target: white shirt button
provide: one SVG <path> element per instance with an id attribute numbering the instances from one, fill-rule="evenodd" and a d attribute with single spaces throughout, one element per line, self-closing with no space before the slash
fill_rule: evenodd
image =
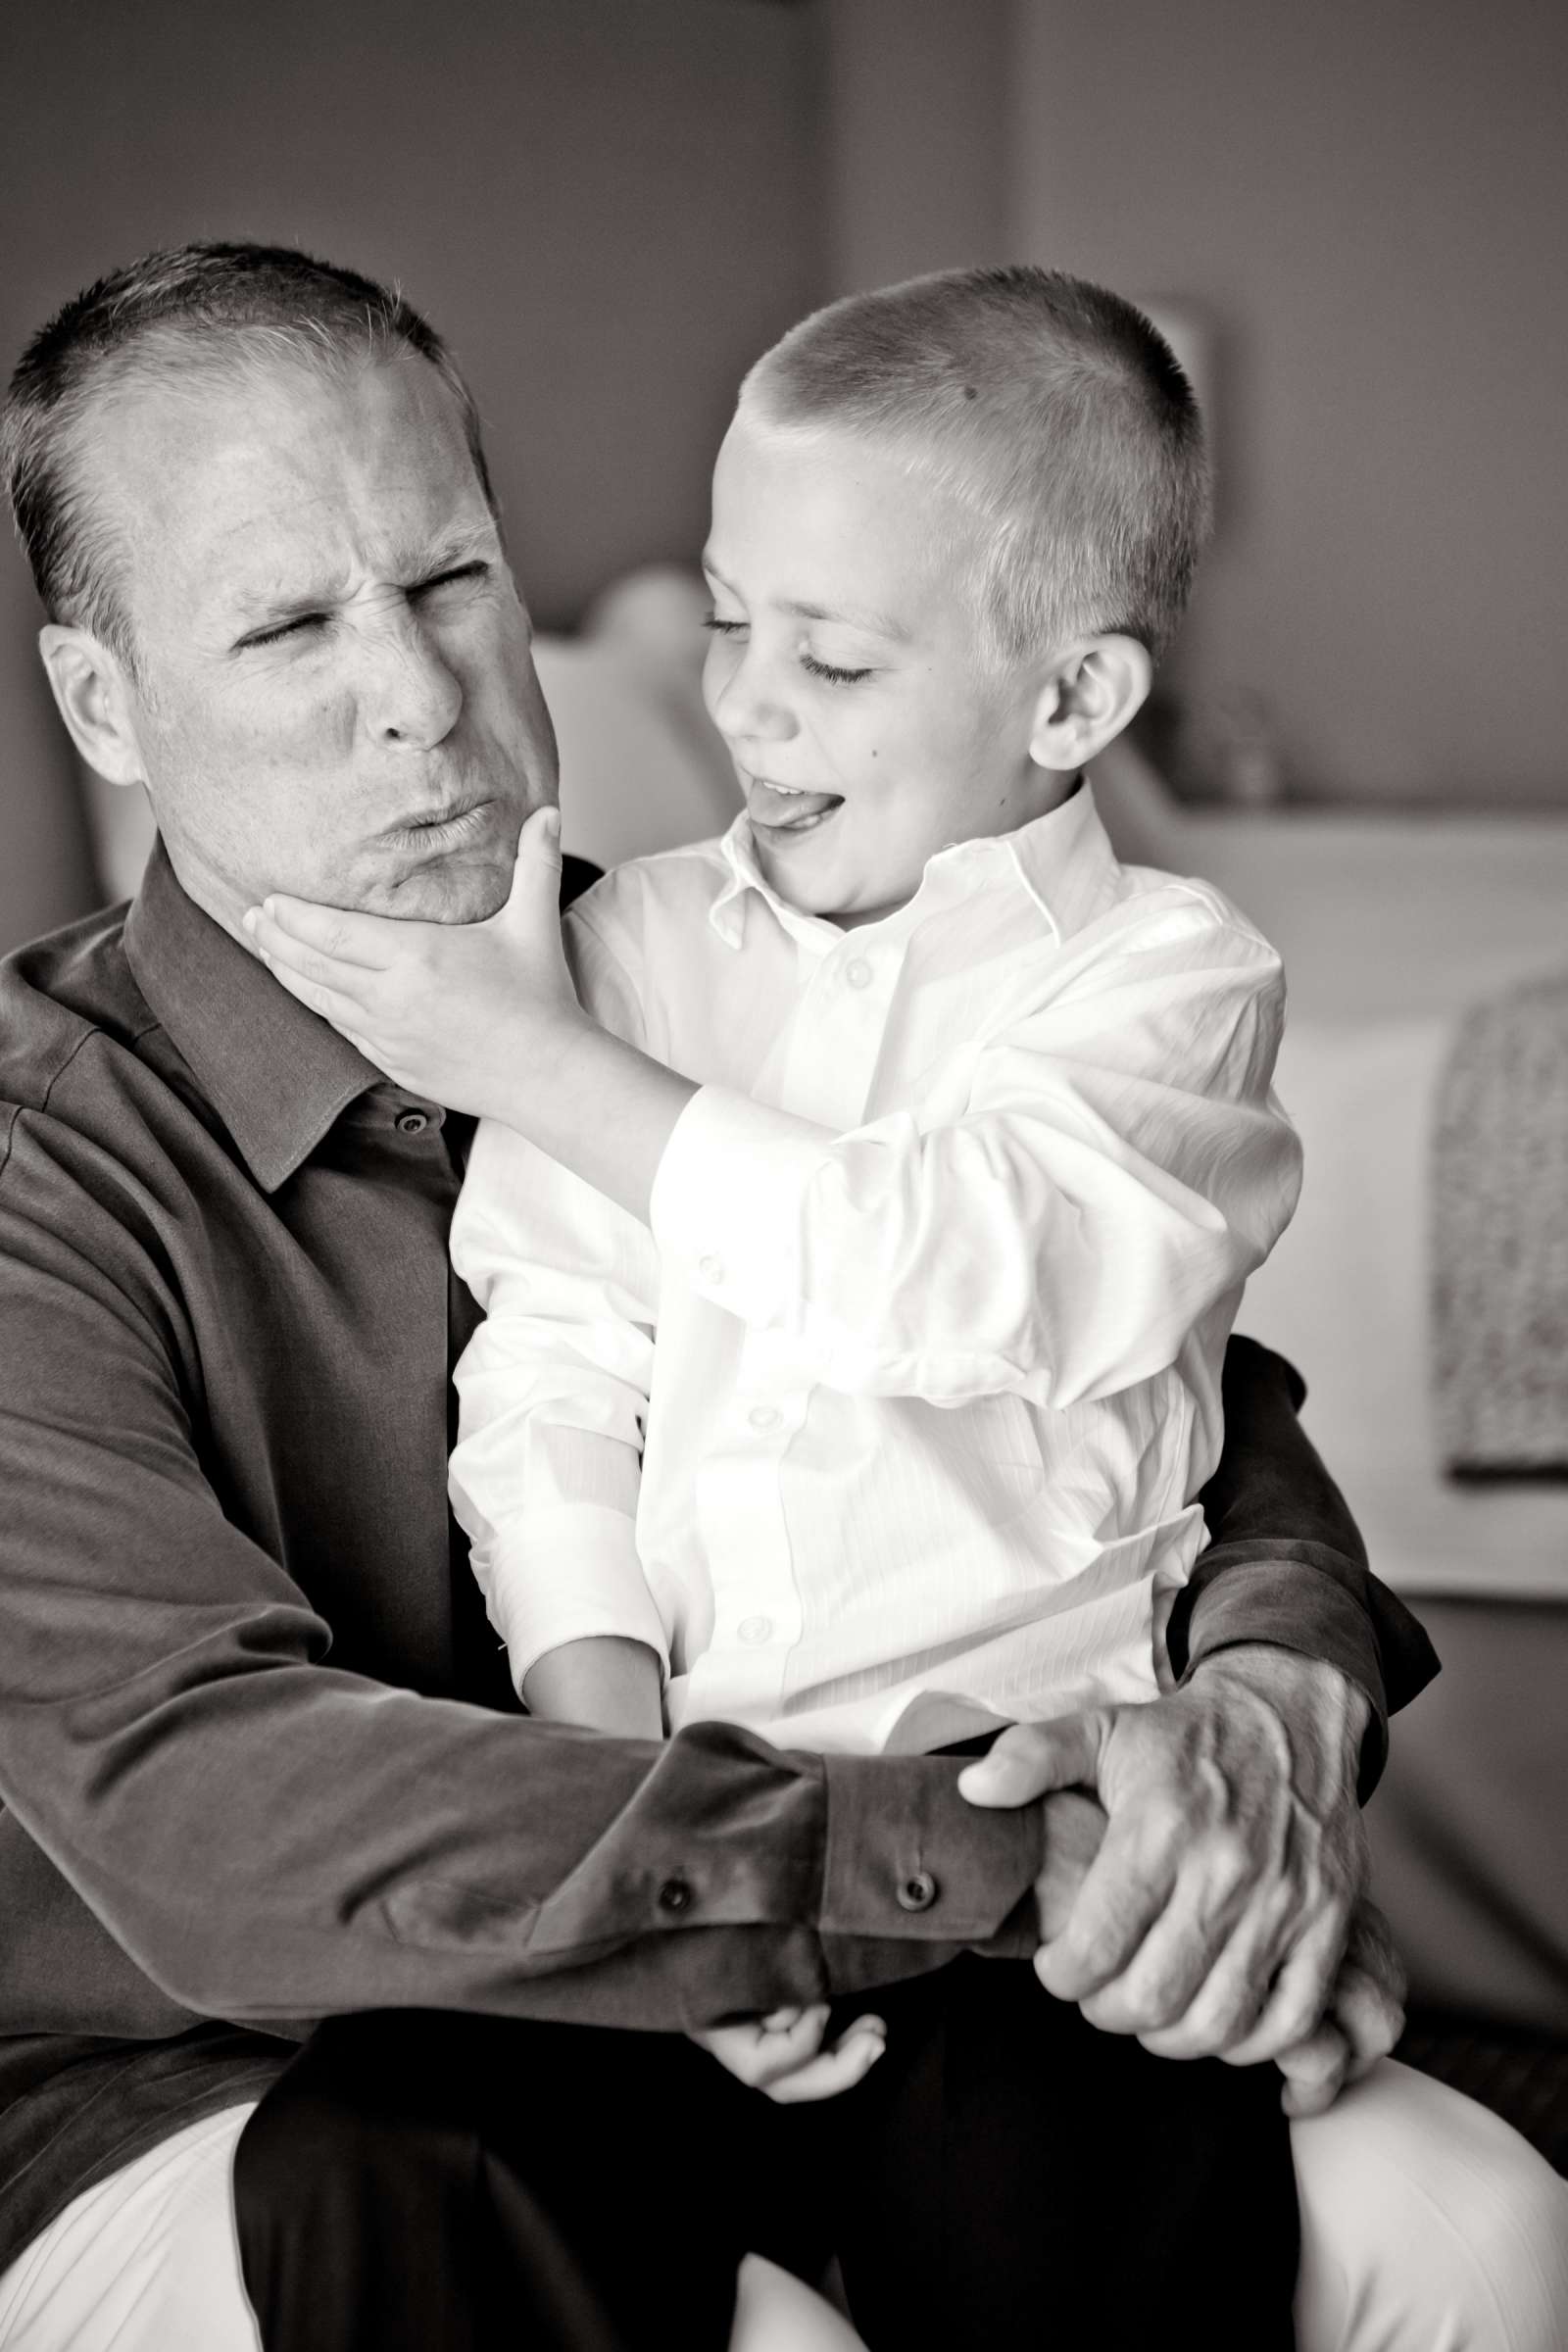
<path id="1" fill-rule="evenodd" d="M 706 1255 L 699 1261 L 698 1270 L 700 1276 L 706 1283 L 716 1285 L 722 1281 L 724 1269 L 722 1260 L 714 1255 Z"/>
<path id="2" fill-rule="evenodd" d="M 737 1628 L 738 1636 L 741 1642 L 749 1645 L 760 1645 L 768 1641 L 773 1631 L 772 1620 L 764 1615 L 756 1615 L 744 1619 Z"/>
<path id="3" fill-rule="evenodd" d="M 861 957 L 856 957 L 845 966 L 845 978 L 849 986 L 858 990 L 865 988 L 872 980 L 872 972 L 869 963 Z"/>
<path id="4" fill-rule="evenodd" d="M 759 1431 L 766 1431 L 776 1427 L 780 1419 L 778 1410 L 770 1406 L 759 1405 L 751 1409 L 748 1416 L 751 1427 Z"/>

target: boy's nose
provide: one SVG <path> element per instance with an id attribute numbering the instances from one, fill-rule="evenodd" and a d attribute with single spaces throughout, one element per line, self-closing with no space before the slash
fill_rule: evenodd
<path id="1" fill-rule="evenodd" d="M 786 698 L 770 686 L 768 679 L 752 671 L 743 662 L 710 701 L 710 715 L 732 749 L 746 742 L 783 742 L 793 737 L 798 725 Z"/>

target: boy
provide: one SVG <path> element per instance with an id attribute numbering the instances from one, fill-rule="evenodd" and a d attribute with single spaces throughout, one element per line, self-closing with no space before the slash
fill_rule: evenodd
<path id="1" fill-rule="evenodd" d="M 536 1713 L 649 1738 L 706 1716 L 745 1721 L 786 1746 L 931 1749 L 982 1742 L 1004 1722 L 1155 1694 L 1166 1673 L 1161 1629 L 1203 1538 L 1196 1496 L 1219 1455 L 1219 1361 L 1242 1288 L 1295 1205 L 1298 1152 L 1269 1090 L 1284 996 L 1277 957 L 1212 890 L 1116 864 L 1080 771 L 1133 717 L 1185 600 L 1206 522 L 1200 421 L 1170 353 L 1129 305 L 1055 272 L 956 272 L 842 302 L 798 326 L 749 375 L 715 469 L 707 692 L 748 804 L 725 840 L 636 862 L 606 879 L 567 917 L 573 979 L 600 1030 L 565 1027 L 546 1054 L 518 1023 L 519 997 L 565 998 L 549 951 L 465 966 L 450 1052 L 484 1077 L 437 1091 L 499 1113 L 478 1135 L 453 1235 L 454 1261 L 489 1314 L 463 1362 L 452 1494 L 524 1702 Z M 804 2148 L 801 2168 L 824 2181 L 858 2322 L 872 2341 L 985 2341 L 1036 2310 L 1105 2344 L 1152 2341 L 1186 2252 L 1220 2215 L 1231 2250 L 1204 2290 L 1206 2343 L 1289 2343 L 1296 2229 L 1285 2126 L 1266 2077 L 1116 2051 L 1143 2146 L 1131 2165 L 1104 2101 L 1106 2043 L 1015 1966 L 964 1962 L 890 1996 L 893 2043 L 864 2019 L 826 2048 L 824 2012 L 785 2016 L 705 2037 L 732 2071 L 796 2102 L 865 2084 Z"/>
<path id="2" fill-rule="evenodd" d="M 1151 332 L 1112 298 L 1022 270 L 928 281 L 842 304 L 798 327 L 749 376 L 715 471 L 709 706 L 734 756 L 748 809 L 724 840 L 621 868 L 567 918 L 580 995 L 599 1020 L 702 1085 L 660 1161 L 650 1235 L 502 1126 L 480 1132 L 453 1234 L 454 1260 L 490 1313 L 464 1361 L 453 1492 L 521 1692 L 535 1711 L 658 1737 L 664 1677 L 670 1726 L 714 1714 L 807 1745 L 934 1748 L 1014 1718 L 1158 1689 L 1158 1618 L 1201 1542 L 1194 1496 L 1218 1455 L 1217 1366 L 1240 1290 L 1295 1204 L 1297 1145 L 1268 1092 L 1283 999 L 1277 957 L 1210 890 L 1117 868 L 1077 773 L 1135 712 L 1190 580 L 1206 504 L 1197 414 Z M 1065 346 L 1052 365 L 1027 362 L 1052 333 Z"/>

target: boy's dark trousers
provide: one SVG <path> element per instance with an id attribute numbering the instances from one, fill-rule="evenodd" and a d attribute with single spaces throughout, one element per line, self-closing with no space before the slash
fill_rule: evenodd
<path id="1" fill-rule="evenodd" d="M 1276 2070 L 1157 2059 L 1045 1994 L 1026 1962 L 967 1959 L 853 2004 L 888 2018 L 888 2050 L 858 2089 L 822 2104 L 784 2109 L 733 2082 L 706 2052 L 676 2036 L 412 2012 L 334 2021 L 321 2028 L 260 2106 L 238 2145 L 234 2191 L 245 2278 L 270 2352 L 725 2352 L 737 2269 L 749 2248 L 814 2278 L 837 2251 L 855 2322 L 874 2352 L 976 2352 L 1018 2342 L 1033 2352 L 1136 2352 L 1192 2341 L 1211 2352 L 1288 2352 L 1298 2246 L 1295 2183 Z"/>

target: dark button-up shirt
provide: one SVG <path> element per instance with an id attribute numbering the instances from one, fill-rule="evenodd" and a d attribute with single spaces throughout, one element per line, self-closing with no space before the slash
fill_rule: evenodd
<path id="1" fill-rule="evenodd" d="M 397 1089 L 290 997 L 183 893 L 160 851 L 136 902 L 9 958 L 0 988 L 0 2266 L 80 2187 L 204 2112 L 260 2093 L 311 2019 L 404 2004 L 670 2029 L 853 1989 L 938 1964 L 964 1945 L 1023 1949 L 1042 1815 L 964 1807 L 952 1760 L 784 1755 L 738 1729 L 700 1726 L 664 1747 L 610 1740 L 520 1715 L 445 1502 L 451 1367 L 475 1319 L 445 1251 L 466 1123 Z M 1227 1642 L 1269 1640 L 1329 1658 L 1368 1689 L 1379 1720 L 1431 1671 L 1424 1636 L 1368 1577 L 1352 1524 L 1296 1425 L 1286 1367 L 1256 1349 L 1232 1358 L 1227 1398 L 1233 1429 L 1211 1548 L 1174 1634 L 1195 1659 Z"/>

